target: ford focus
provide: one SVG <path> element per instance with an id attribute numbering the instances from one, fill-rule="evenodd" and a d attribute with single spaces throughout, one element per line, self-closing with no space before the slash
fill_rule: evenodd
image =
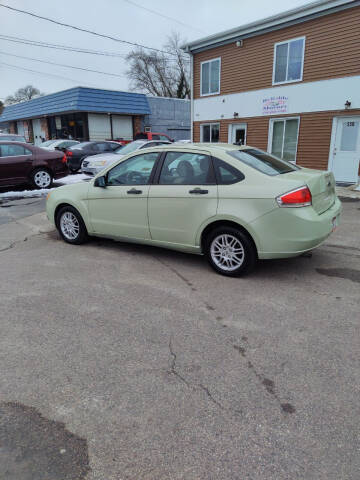
<path id="1" fill-rule="evenodd" d="M 80 244 L 90 236 L 106 237 L 122 241 L 153 245 L 206 256 L 211 266 L 219 273 L 229 276 L 240 276 L 250 271 L 259 259 L 285 258 L 298 256 L 319 246 L 338 225 L 342 206 L 335 193 L 335 181 L 332 173 L 307 169 L 279 159 L 257 148 L 224 144 L 173 144 L 134 152 L 111 165 L 89 182 L 61 187 L 50 193 L 47 202 L 47 215 L 65 241 L 72 244 Z"/>

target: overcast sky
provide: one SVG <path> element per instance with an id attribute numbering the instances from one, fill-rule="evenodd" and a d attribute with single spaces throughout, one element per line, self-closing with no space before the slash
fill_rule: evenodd
<path id="1" fill-rule="evenodd" d="M 85 0 L 38 0 L 30 2 L 23 0 L 0 0 L 1 3 L 91 30 L 160 49 L 172 31 L 178 31 L 183 39 L 190 41 L 294 8 L 311 2 L 304 0 L 214 0 L 184 0 L 180 1 L 168 0 L 132 0 L 137 4 L 155 11 L 160 14 L 152 13 L 136 6 L 129 0 L 103 0 L 99 1 Z M 129 84 L 125 74 L 127 67 L 125 59 L 71 52 L 15 43 L 0 39 L 0 100 L 21 87 L 31 83 L 43 92 L 50 93 L 80 85 L 119 90 L 129 90 Z M 75 47 L 126 54 L 131 50 L 131 46 L 79 32 L 0 7 L 0 34 Z M 5 55 L 5 53 L 97 70 L 122 76 L 115 77 L 36 62 L 31 60 Z M 5 66 L 4 63 L 27 69 L 35 70 L 43 73 L 36 73 Z M 164 18 L 160 15 L 169 16 L 173 19 Z"/>

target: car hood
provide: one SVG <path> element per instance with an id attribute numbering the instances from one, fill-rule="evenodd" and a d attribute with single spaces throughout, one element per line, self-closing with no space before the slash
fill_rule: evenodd
<path id="1" fill-rule="evenodd" d="M 124 155 L 120 154 L 110 153 L 104 153 L 106 154 L 102 154 L 94 155 L 87 159 L 89 161 L 89 165 L 93 165 L 95 166 L 100 165 L 104 165 L 112 163 L 118 160 L 124 156 Z M 101 163 L 104 162 L 106 163 Z"/>

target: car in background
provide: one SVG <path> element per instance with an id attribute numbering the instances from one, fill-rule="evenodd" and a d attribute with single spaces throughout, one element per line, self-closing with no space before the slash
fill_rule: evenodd
<path id="1" fill-rule="evenodd" d="M 27 143 L 27 142 L 24 136 L 16 134 L 8 134 L 0 133 L 0 141 L 13 141 Z"/>
<path id="2" fill-rule="evenodd" d="M 162 133 L 150 132 L 140 132 L 135 135 L 135 140 L 141 140 L 139 139 L 148 140 L 160 140 L 165 141 L 174 142 L 174 139 L 170 138 L 167 134 Z"/>
<path id="3" fill-rule="evenodd" d="M 111 154 L 104 154 L 96 155 L 89 159 L 85 159 L 83 160 L 81 169 L 82 173 L 90 175 L 95 175 L 101 171 L 105 168 L 126 155 L 131 153 L 137 150 L 154 147 L 171 143 L 172 142 L 166 141 L 157 141 L 137 140 L 130 143 L 118 150 L 116 150 Z"/>
<path id="4" fill-rule="evenodd" d="M 295 257 L 315 248 L 325 241 L 338 225 L 341 212 L 341 204 L 335 193 L 335 180 L 332 172 L 312 170 L 300 167 L 254 147 L 205 143 L 201 144 L 170 145 L 133 152 L 108 167 L 93 180 L 59 188 L 51 192 L 47 202 L 47 216 L 56 227 L 65 241 L 74 244 L 81 244 L 91 235 L 163 247 L 190 253 L 204 254 L 215 271 L 226 276 L 239 276 L 248 273 L 255 265 L 257 260 Z"/>
<path id="5" fill-rule="evenodd" d="M 110 153 L 122 147 L 118 143 L 110 141 L 86 141 L 73 146 L 68 148 L 65 152 L 67 159 L 69 169 L 71 173 L 76 173 L 81 167 L 83 159 L 89 156 L 96 155 L 100 153 Z"/>
<path id="6" fill-rule="evenodd" d="M 59 179 L 68 175 L 67 160 L 64 153 L 55 151 L 51 152 L 27 143 L 10 141 L 0 141 L 0 187 L 5 187 L 28 184 L 37 189 L 51 187 L 52 183 L 54 179 Z"/>
<path id="7" fill-rule="evenodd" d="M 64 151 L 64 153 L 67 148 L 69 148 L 81 142 L 75 140 L 61 139 L 53 139 L 55 140 L 50 140 L 46 141 L 39 145 L 39 147 L 43 148 L 50 151 L 59 150 Z"/>

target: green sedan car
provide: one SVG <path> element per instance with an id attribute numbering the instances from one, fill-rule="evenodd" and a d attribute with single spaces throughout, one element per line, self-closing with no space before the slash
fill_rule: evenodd
<path id="1" fill-rule="evenodd" d="M 294 257 L 317 247 L 329 236 L 339 223 L 341 204 L 335 193 L 335 181 L 332 173 L 301 168 L 253 147 L 224 144 L 176 144 L 133 152 L 107 168 L 90 181 L 61 187 L 51 192 L 47 200 L 47 217 L 56 226 L 65 242 L 81 245 L 89 236 L 105 237 L 117 240 L 159 246 L 196 254 L 204 254 L 216 272 L 229 276 L 240 276 L 250 271 L 258 259 L 268 259 Z"/>

